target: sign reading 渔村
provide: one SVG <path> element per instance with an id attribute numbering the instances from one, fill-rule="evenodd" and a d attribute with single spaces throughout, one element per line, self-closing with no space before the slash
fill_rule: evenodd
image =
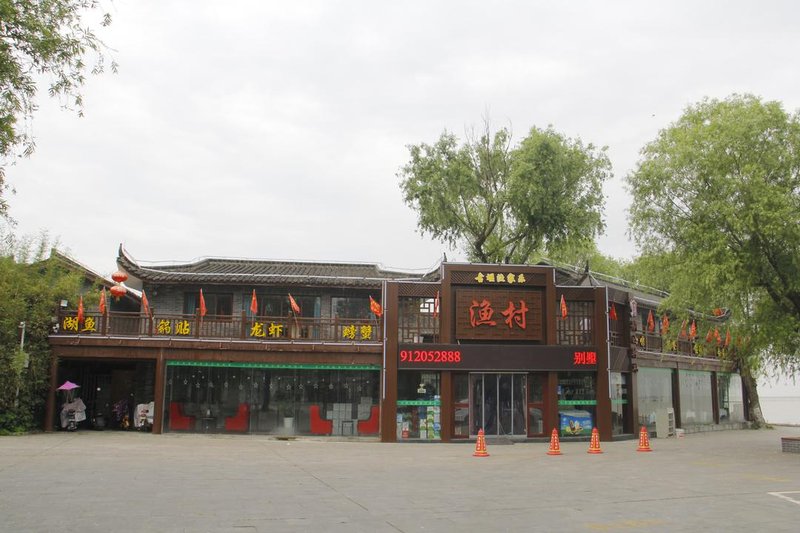
<path id="1" fill-rule="evenodd" d="M 542 304 L 542 292 L 538 290 L 506 290 L 460 289 L 456 292 L 456 336 L 460 339 L 529 340 L 543 340 Z"/>

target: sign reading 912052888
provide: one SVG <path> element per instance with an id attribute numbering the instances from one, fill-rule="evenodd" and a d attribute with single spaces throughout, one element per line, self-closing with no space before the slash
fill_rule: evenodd
<path id="1" fill-rule="evenodd" d="M 421 349 L 419 350 L 400 350 L 400 361 L 407 363 L 426 363 L 457 364 L 461 362 L 461 350 L 429 350 Z"/>

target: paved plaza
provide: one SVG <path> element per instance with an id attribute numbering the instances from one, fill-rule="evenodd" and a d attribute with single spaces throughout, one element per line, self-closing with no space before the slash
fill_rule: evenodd
<path id="1" fill-rule="evenodd" d="M 372 441 L 333 441 L 321 439 L 276 440 L 265 436 L 189 435 L 81 431 L 0 438 L 0 527 L 3 531 L 158 532 L 316 532 L 561 531 L 800 531 L 800 454 L 781 453 L 780 436 L 800 436 L 800 428 L 778 427 L 772 430 L 747 430 L 691 434 L 683 438 L 652 439 L 653 453 L 636 452 L 638 441 L 602 442 L 602 454 L 587 454 L 589 442 L 562 442 L 562 456 L 547 456 L 548 443 L 488 444 L 489 457 L 473 458 L 474 443 L 444 444 L 414 443 L 383 444 Z"/>

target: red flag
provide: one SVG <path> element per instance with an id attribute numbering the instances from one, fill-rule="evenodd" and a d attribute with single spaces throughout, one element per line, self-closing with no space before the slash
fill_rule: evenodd
<path id="1" fill-rule="evenodd" d="M 696 322 L 693 320 L 690 327 L 690 332 L 689 337 L 692 341 L 693 340 L 695 339 L 697 335 L 697 331 Z"/>
<path id="2" fill-rule="evenodd" d="M 202 288 L 200 289 L 199 298 L 199 312 L 201 317 L 203 317 L 207 314 L 207 310 L 205 300 L 203 294 Z"/>
<path id="3" fill-rule="evenodd" d="M 726 347 L 726 348 L 730 345 L 731 341 L 731 336 L 730 331 L 731 330 L 727 329 L 724 343 L 724 347 Z"/>
<path id="4" fill-rule="evenodd" d="M 617 310 L 616 312 L 615 304 L 612 302 L 609 314 L 611 320 L 618 320 Z"/>
<path id="5" fill-rule="evenodd" d="M 662 317 L 661 326 L 661 335 L 667 335 L 669 330 L 670 322 L 668 317 L 665 313 Z"/>
<path id="6" fill-rule="evenodd" d="M 369 296 L 370 302 L 370 309 L 377 317 L 381 317 L 383 312 L 382 307 L 379 303 L 374 300 L 371 295 Z"/>
<path id="7" fill-rule="evenodd" d="M 686 338 L 687 334 L 686 325 L 687 327 L 687 321 L 685 318 L 682 322 L 679 337 L 682 338 Z"/>
<path id="8" fill-rule="evenodd" d="M 290 304 L 291 308 L 295 315 L 299 316 L 301 314 L 301 310 L 299 306 L 291 294 L 288 295 L 290 302 Z"/>
<path id="9" fill-rule="evenodd" d="M 439 312 L 440 294 L 438 290 L 437 289 L 436 295 L 434 301 L 433 317 L 435 318 L 438 317 Z"/>
<path id="10" fill-rule="evenodd" d="M 79 323 L 83 323 L 84 319 L 84 306 L 82 296 L 79 297 L 79 302 L 77 312 L 77 319 Z"/>
<path id="11" fill-rule="evenodd" d="M 101 290 L 101 292 L 99 304 L 99 311 L 102 316 L 106 313 L 106 294 L 104 286 Z"/>
<path id="12" fill-rule="evenodd" d="M 561 317 L 562 319 L 566 319 L 568 315 L 567 305 L 566 304 L 565 299 L 563 293 L 560 300 L 560 307 Z"/>
<path id="13" fill-rule="evenodd" d="M 144 290 L 142 290 L 142 299 L 141 303 L 142 313 L 146 315 L 146 316 L 150 316 L 150 310 L 148 300 L 146 296 L 146 294 Z"/>
<path id="14" fill-rule="evenodd" d="M 255 289 L 253 289 L 250 307 L 251 312 L 254 316 L 257 315 L 258 310 L 258 306 L 256 294 Z"/>
<path id="15" fill-rule="evenodd" d="M 651 309 L 648 314 L 647 322 L 647 326 L 648 332 L 654 332 L 655 328 L 653 313 Z"/>
<path id="16" fill-rule="evenodd" d="M 709 327 L 709 329 L 705 339 L 706 343 L 712 342 L 711 341 L 713 336 L 713 332 L 712 328 Z"/>

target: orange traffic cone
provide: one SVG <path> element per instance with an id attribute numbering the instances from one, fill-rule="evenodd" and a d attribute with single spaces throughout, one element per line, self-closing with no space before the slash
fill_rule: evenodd
<path id="1" fill-rule="evenodd" d="M 593 454 L 598 454 L 603 453 L 600 447 L 599 434 L 597 428 L 593 428 L 588 453 Z"/>
<path id="2" fill-rule="evenodd" d="M 483 429 L 480 429 L 477 438 L 476 444 L 476 448 L 472 456 L 481 457 L 485 457 L 489 456 L 489 455 L 486 449 L 485 437 Z"/>
<path id="3" fill-rule="evenodd" d="M 554 428 L 551 435 L 550 443 L 550 447 L 547 453 L 549 455 L 561 455 L 559 438 L 557 430 Z"/>
<path id="4" fill-rule="evenodd" d="M 642 426 L 640 431 L 639 440 L 639 446 L 637 449 L 638 452 L 651 452 L 652 450 L 650 446 L 649 439 L 649 435 L 647 430 L 645 426 Z"/>

